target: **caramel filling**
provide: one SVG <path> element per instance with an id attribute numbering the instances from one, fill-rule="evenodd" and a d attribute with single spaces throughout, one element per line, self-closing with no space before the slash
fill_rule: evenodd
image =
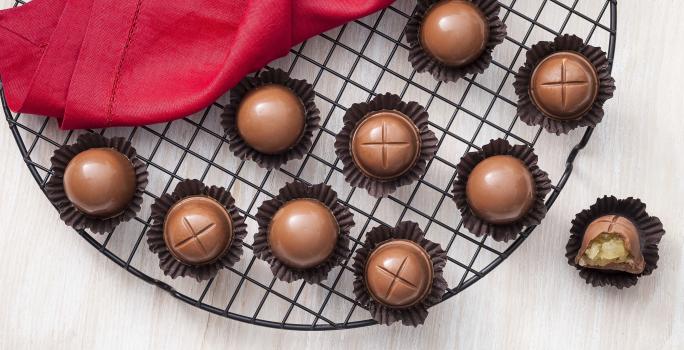
<path id="1" fill-rule="evenodd" d="M 609 264 L 614 264 L 633 263 L 633 258 L 626 247 L 625 242 L 620 235 L 613 233 L 602 233 L 592 240 L 589 246 L 581 257 L 580 261 L 580 265 L 585 266 L 598 266 L 603 267 Z"/>

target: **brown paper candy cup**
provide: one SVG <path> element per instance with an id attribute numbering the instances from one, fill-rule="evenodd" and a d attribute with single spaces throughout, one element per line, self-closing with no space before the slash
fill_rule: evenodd
<path id="1" fill-rule="evenodd" d="M 389 325 L 400 320 L 404 325 L 415 326 L 422 324 L 427 316 L 429 307 L 438 303 L 442 298 L 448 286 L 443 276 L 443 269 L 446 264 L 446 253 L 440 245 L 424 238 L 424 234 L 416 222 L 404 221 L 393 228 L 385 226 L 377 226 L 367 233 L 362 248 L 358 249 L 354 257 L 353 267 L 355 276 L 354 283 L 354 293 L 358 302 L 368 308 L 373 319 L 381 324 Z M 379 246 L 391 240 L 408 240 L 416 243 L 424 249 L 430 257 L 433 269 L 433 279 L 429 290 L 423 299 L 409 307 L 400 308 L 387 306 L 375 300 L 370 293 L 365 281 L 365 267 L 370 255 Z"/>
<path id="2" fill-rule="evenodd" d="M 207 280 L 216 276 L 220 269 L 233 266 L 242 257 L 243 241 L 247 234 L 247 226 L 244 218 L 239 212 L 235 205 L 235 201 L 228 190 L 222 187 L 204 185 L 200 180 L 185 180 L 178 183 L 172 193 L 167 193 L 158 198 L 151 206 L 151 217 L 153 222 L 147 233 L 147 242 L 150 250 L 158 256 L 160 261 L 159 265 L 165 275 L 175 278 L 181 276 L 188 276 L 194 278 L 198 281 Z M 212 262 L 199 265 L 188 265 L 176 259 L 170 251 L 164 239 L 164 223 L 169 210 L 178 202 L 184 198 L 192 196 L 204 196 L 212 198 L 227 210 L 231 219 L 233 231 L 232 239 L 226 251 Z"/>
<path id="3" fill-rule="evenodd" d="M 257 77 L 246 77 L 235 86 L 230 92 L 230 102 L 225 108 L 221 118 L 221 123 L 229 140 L 229 149 L 238 157 L 243 160 L 253 160 L 262 168 L 270 169 L 277 168 L 289 161 L 295 159 L 301 159 L 308 151 L 312 144 L 312 137 L 315 130 L 319 127 L 320 119 L 320 112 L 314 103 L 315 93 L 313 87 L 304 80 L 293 79 L 283 70 L 270 68 L 260 73 Z M 268 154 L 262 153 L 250 146 L 241 136 L 237 128 L 237 112 L 240 104 L 245 95 L 255 88 L 273 84 L 278 84 L 286 87 L 299 97 L 305 106 L 305 123 L 304 130 L 297 144 L 283 153 L 277 154 Z"/>
<path id="4" fill-rule="evenodd" d="M 597 199 L 595 204 L 577 214 L 572 221 L 571 235 L 566 246 L 566 256 L 569 265 L 574 266 L 585 281 L 595 287 L 613 286 L 619 289 L 628 288 L 635 285 L 641 276 L 649 275 L 656 269 L 659 257 L 658 250 L 658 245 L 665 232 L 659 217 L 650 216 L 646 211 L 646 205 L 639 199 L 634 198 L 618 199 L 612 195 Z M 620 271 L 600 270 L 580 266 L 575 261 L 581 247 L 586 229 L 593 221 L 605 215 L 618 215 L 630 219 L 637 229 L 639 235 L 641 251 L 645 262 L 645 267 L 642 273 L 634 274 Z"/>
<path id="5" fill-rule="evenodd" d="M 87 229 L 95 233 L 103 234 L 111 232 L 121 223 L 131 220 L 141 208 L 143 192 L 148 182 L 148 174 L 145 164 L 138 158 L 134 147 L 125 138 L 107 138 L 95 133 L 87 133 L 79 136 L 75 144 L 63 146 L 56 150 L 51 158 L 51 162 L 53 174 L 45 186 L 45 191 L 48 198 L 59 211 L 61 220 L 75 229 Z M 68 198 L 64 189 L 64 176 L 67 165 L 78 154 L 91 148 L 112 148 L 127 157 L 133 165 L 136 179 L 136 190 L 132 200 L 121 214 L 110 218 L 98 218 L 87 215 L 78 210 Z"/>
<path id="6" fill-rule="evenodd" d="M 270 264 L 273 274 L 279 279 L 286 282 L 291 282 L 302 279 L 309 283 L 317 283 L 326 279 L 329 272 L 350 256 L 349 242 L 349 231 L 354 226 L 353 215 L 348 208 L 338 202 L 337 194 L 330 186 L 323 184 L 309 186 L 300 182 L 293 182 L 285 185 L 275 198 L 263 202 L 257 211 L 256 218 L 259 228 L 258 232 L 254 237 L 253 249 L 254 255 Z M 315 267 L 306 269 L 299 269 L 288 266 L 274 255 L 268 241 L 269 227 L 272 219 L 276 212 L 289 201 L 303 198 L 309 198 L 319 201 L 329 208 L 336 220 L 339 227 L 339 232 L 335 248 L 326 261 Z"/>
<path id="7" fill-rule="evenodd" d="M 382 197 L 390 194 L 400 187 L 414 182 L 426 171 L 427 163 L 436 155 L 438 142 L 433 132 L 428 129 L 428 114 L 423 107 L 416 102 L 403 102 L 399 96 L 389 93 L 377 96 L 368 103 L 355 103 L 347 111 L 343 119 L 344 125 L 336 137 L 335 146 L 335 152 L 343 164 L 343 171 L 346 181 L 352 186 L 366 189 L 373 197 Z M 398 111 L 410 119 L 416 127 L 419 133 L 420 149 L 419 154 L 412 167 L 399 176 L 391 179 L 379 179 L 365 175 L 356 165 L 351 150 L 352 136 L 359 123 L 371 113 L 385 110 Z"/>
<path id="8" fill-rule="evenodd" d="M 488 20 L 489 24 L 489 35 L 486 47 L 481 56 L 472 62 L 466 65 L 458 67 L 447 65 L 439 61 L 429 54 L 422 46 L 420 38 L 420 28 L 425 15 L 432 6 L 443 0 L 419 0 L 413 16 L 409 20 L 405 30 L 407 40 L 410 46 L 409 59 L 414 69 L 418 72 L 429 72 L 436 80 L 454 82 L 468 74 L 481 73 L 492 63 L 492 51 L 497 45 L 501 44 L 506 36 L 506 25 L 499 19 L 500 5 L 498 1 L 494 0 L 471 0 L 471 2 L 479 8 Z"/>
<path id="9" fill-rule="evenodd" d="M 544 199 L 551 189 L 551 183 L 547 173 L 540 169 L 537 164 L 537 156 L 531 147 L 524 145 L 517 145 L 513 146 L 507 141 L 503 139 L 496 139 L 483 146 L 481 151 L 470 152 L 463 156 L 457 167 L 457 178 L 454 182 L 452 193 L 457 206 L 461 213 L 464 225 L 467 229 L 478 237 L 488 234 L 495 240 L 506 242 L 516 238 L 521 231 L 526 227 L 540 224 L 546 214 L 547 209 L 544 203 Z M 520 159 L 530 171 L 535 183 L 535 200 L 526 215 L 514 222 L 506 224 L 492 224 L 478 217 L 471 209 L 467 200 L 466 189 L 468 178 L 475 167 L 486 158 L 499 155 L 508 155 Z"/>
<path id="10" fill-rule="evenodd" d="M 616 88 L 614 79 L 610 74 L 608 61 L 606 53 L 600 48 L 594 47 L 584 43 L 582 39 L 574 35 L 566 35 L 556 37 L 553 41 L 541 41 L 531 47 L 526 56 L 526 62 L 520 67 L 515 79 L 514 86 L 518 99 L 517 116 L 525 123 L 532 126 L 541 125 L 549 132 L 557 135 L 564 134 L 578 127 L 595 127 L 602 119 L 604 115 L 603 104 L 612 97 Z M 532 75 L 537 65 L 550 55 L 562 51 L 569 51 L 577 53 L 587 58 L 596 71 L 599 82 L 598 93 L 591 108 L 585 113 L 576 119 L 562 121 L 546 115 L 536 106 L 530 95 L 530 90 Z"/>

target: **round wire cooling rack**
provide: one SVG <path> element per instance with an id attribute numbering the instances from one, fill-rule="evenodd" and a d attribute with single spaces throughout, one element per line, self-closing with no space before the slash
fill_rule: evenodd
<path id="1" fill-rule="evenodd" d="M 577 34 L 593 45 L 606 49 L 612 67 L 615 48 L 617 0 L 503 0 L 500 16 L 508 26 L 508 38 L 494 50 L 494 60 L 488 71 L 448 84 L 435 81 L 427 74 L 417 74 L 408 63 L 408 47 L 402 31 L 414 9 L 415 0 L 399 0 L 387 9 L 322 34 L 292 48 L 289 55 L 268 65 L 286 70 L 294 77 L 306 79 L 316 88 L 316 102 L 322 113 L 322 128 L 314 137 L 314 144 L 304 159 L 290 162 L 279 170 L 267 171 L 233 157 L 219 123 L 219 115 L 228 98 L 224 96 L 201 112 L 178 121 L 141 127 L 70 131 L 60 131 L 53 119 L 10 112 L 0 86 L 3 109 L 10 128 L 29 170 L 43 191 L 51 173 L 49 159 L 56 148 L 75 141 L 78 134 L 88 132 L 127 137 L 137 149 L 141 160 L 147 163 L 151 181 L 145 192 L 143 208 L 136 218 L 107 235 L 97 235 L 82 230 L 77 233 L 104 255 L 135 276 L 166 291 L 182 301 L 221 316 L 263 326 L 300 330 L 327 330 L 367 326 L 375 323 L 353 295 L 351 256 L 321 283 L 313 285 L 302 282 L 285 283 L 274 278 L 267 264 L 253 256 L 250 243 L 257 228 L 254 216 L 261 202 L 274 196 L 285 183 L 296 179 L 308 183 L 326 182 L 337 191 L 341 202 L 352 210 L 356 224 L 351 233 L 352 253 L 360 246 L 365 232 L 377 225 L 391 225 L 407 219 L 418 222 L 428 238 L 441 244 L 449 253 L 445 274 L 449 286 L 443 300 L 454 296 L 489 273 L 516 250 L 536 227 L 529 227 L 514 241 L 506 243 L 476 237 L 462 228 L 461 219 L 449 192 L 456 175 L 455 165 L 463 154 L 497 137 L 536 147 L 541 166 L 556 181 L 545 205 L 550 208 L 567 182 L 577 155 L 590 139 L 593 129 L 577 130 L 559 138 L 515 119 L 516 99 L 512 86 L 516 70 L 525 61 L 525 52 L 538 40 L 549 40 L 562 33 Z M 348 187 L 333 149 L 334 137 L 342 125 L 342 116 L 349 105 L 388 91 L 421 103 L 430 112 L 430 126 L 439 139 L 439 152 L 428 165 L 428 171 L 414 184 L 400 188 L 395 194 L 383 199 L 371 198 L 365 191 Z M 230 189 L 238 206 L 247 219 L 249 233 L 242 260 L 213 279 L 200 283 L 187 278 L 171 279 L 161 274 L 156 256 L 148 250 L 143 238 L 150 223 L 150 204 L 184 178 L 195 178 Z M 16 0 L 15 6 L 21 6 L 25 1 Z"/>

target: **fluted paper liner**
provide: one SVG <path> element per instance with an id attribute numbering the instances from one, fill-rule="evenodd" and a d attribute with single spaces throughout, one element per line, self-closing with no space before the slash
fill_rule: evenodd
<path id="1" fill-rule="evenodd" d="M 392 193 L 399 187 L 409 184 L 417 180 L 426 171 L 427 163 L 436 155 L 438 142 L 433 132 L 428 129 L 428 114 L 423 107 L 416 102 L 403 102 L 399 96 L 389 93 L 377 96 L 368 103 L 355 103 L 347 111 L 343 119 L 344 126 L 336 136 L 335 151 L 338 157 L 343 164 L 343 171 L 346 181 L 352 186 L 366 189 L 373 197 L 382 197 Z M 420 152 L 413 166 L 401 175 L 390 179 L 379 179 L 368 176 L 358 169 L 353 158 L 351 148 L 352 135 L 360 122 L 370 114 L 384 110 L 389 110 L 401 112 L 413 122 L 418 130 L 420 143 Z"/>
<path id="2" fill-rule="evenodd" d="M 610 75 L 609 64 L 606 53 L 600 48 L 585 44 L 582 39 L 574 35 L 565 34 L 557 37 L 552 41 L 541 41 L 531 47 L 526 56 L 526 62 L 519 69 L 514 84 L 515 91 L 518 97 L 517 116 L 525 123 L 532 126 L 541 125 L 546 130 L 557 135 L 564 134 L 578 127 L 594 127 L 603 120 L 604 113 L 603 106 L 606 101 L 612 97 L 616 88 L 614 78 Z M 576 119 L 570 120 L 558 120 L 544 114 L 533 102 L 530 93 L 531 77 L 538 64 L 552 54 L 564 51 L 569 51 L 577 53 L 587 58 L 597 72 L 599 86 L 597 96 L 589 111 Z"/>
<path id="3" fill-rule="evenodd" d="M 639 199 L 631 197 L 624 199 L 618 199 L 613 196 L 605 196 L 598 199 L 595 204 L 577 214 L 572 221 L 571 235 L 566 246 L 566 256 L 569 265 L 574 266 L 585 281 L 595 287 L 608 286 L 613 286 L 619 289 L 628 288 L 635 285 L 641 276 L 649 275 L 656 269 L 659 257 L 658 250 L 658 245 L 665 232 L 659 217 L 651 216 L 646 212 L 646 205 Z M 638 231 L 641 249 L 645 262 L 645 267 L 643 273 L 635 274 L 619 271 L 602 270 L 583 267 L 576 263 L 575 259 L 581 247 L 585 231 L 592 221 L 606 215 L 617 215 L 625 217 L 632 221 Z"/>
<path id="4" fill-rule="evenodd" d="M 350 256 L 349 241 L 349 231 L 354 226 L 353 215 L 348 208 L 338 202 L 337 194 L 330 186 L 323 184 L 309 186 L 300 182 L 293 182 L 285 185 L 275 198 L 263 202 L 257 211 L 256 218 L 259 228 L 258 233 L 254 236 L 253 251 L 255 256 L 269 263 L 273 274 L 279 279 L 286 282 L 290 282 L 302 279 L 309 283 L 317 283 L 326 279 L 329 272 Z M 299 198 L 307 198 L 317 200 L 329 208 L 336 220 L 339 227 L 339 232 L 335 248 L 326 261 L 317 266 L 306 269 L 299 269 L 291 267 L 282 262 L 273 254 L 268 241 L 269 227 L 272 219 L 278 210 L 288 202 Z"/>
<path id="5" fill-rule="evenodd" d="M 479 237 L 489 233 L 494 240 L 506 242 L 516 238 L 521 231 L 526 227 L 540 224 L 548 211 L 543 201 L 551 189 L 551 182 L 547 173 L 540 169 L 537 164 L 537 156 L 531 147 L 524 145 L 512 145 L 505 139 L 496 139 L 483 146 L 481 151 L 470 152 L 463 156 L 457 166 L 457 178 L 454 182 L 453 189 L 454 200 L 461 213 L 464 226 L 472 233 Z M 469 205 L 466 194 L 466 184 L 471 173 L 478 164 L 485 159 L 497 155 L 508 155 L 520 159 L 529 170 L 535 182 L 535 200 L 525 216 L 514 222 L 506 224 L 492 224 L 478 217 L 472 210 Z"/>
<path id="6" fill-rule="evenodd" d="M 309 150 L 312 145 L 312 137 L 315 130 L 319 128 L 320 118 L 320 112 L 314 103 L 315 93 L 313 87 L 304 80 L 293 79 L 284 71 L 280 69 L 268 69 L 260 73 L 258 77 L 246 77 L 230 90 L 230 102 L 225 108 L 221 116 L 221 124 L 227 134 L 229 141 L 229 149 L 238 157 L 243 160 L 253 160 L 262 168 L 270 169 L 277 168 L 289 161 L 295 159 L 301 159 Z M 277 154 L 264 154 L 253 148 L 242 138 L 237 129 L 237 111 L 244 96 L 252 90 L 258 87 L 272 84 L 277 84 L 287 87 L 301 99 L 305 108 L 305 121 L 304 130 L 297 144 L 283 153 Z"/>
<path id="7" fill-rule="evenodd" d="M 151 206 L 151 217 L 153 222 L 147 233 L 147 242 L 150 250 L 159 256 L 159 265 L 165 275 L 175 278 L 181 276 L 193 277 L 198 281 L 207 280 L 216 276 L 220 269 L 233 266 L 241 258 L 243 247 L 243 241 L 247 234 L 247 226 L 244 218 L 239 212 L 235 205 L 235 201 L 228 190 L 222 187 L 204 185 L 200 180 L 185 180 L 178 183 L 172 193 L 167 193 L 159 197 Z M 230 215 L 233 229 L 231 242 L 222 255 L 212 262 L 199 265 L 192 265 L 186 264 L 176 259 L 169 250 L 164 239 L 164 224 L 167 213 L 175 204 L 185 198 L 194 196 L 202 196 L 211 197 L 223 206 Z"/>
<path id="8" fill-rule="evenodd" d="M 389 325 L 400 320 L 404 325 L 413 326 L 422 325 L 427 316 L 429 307 L 438 303 L 442 298 L 448 285 L 443 276 L 443 269 L 446 264 L 447 255 L 440 245 L 425 238 L 423 233 L 417 223 L 409 221 L 399 222 L 396 227 L 379 226 L 375 227 L 365 235 L 365 240 L 362 248 L 358 249 L 354 257 L 353 267 L 355 276 L 354 283 L 354 293 L 358 302 L 368 308 L 373 319 L 381 324 Z M 365 269 L 368 258 L 375 249 L 385 243 L 397 239 L 413 241 L 423 248 L 430 257 L 433 267 L 433 280 L 429 291 L 422 300 L 408 307 L 391 307 L 378 302 L 372 297 L 365 283 Z"/>
<path id="9" fill-rule="evenodd" d="M 45 191 L 48 198 L 60 213 L 60 219 L 70 226 L 76 229 L 87 229 L 94 233 L 105 234 L 111 232 L 121 223 L 133 219 L 141 208 L 143 192 L 148 182 L 148 174 L 146 166 L 137 156 L 135 148 L 124 138 L 117 137 L 113 138 L 107 138 L 97 133 L 87 133 L 79 136 L 74 144 L 63 146 L 56 150 L 50 160 L 53 173 L 45 187 Z M 99 218 L 87 215 L 76 208 L 66 195 L 64 188 L 64 173 L 70 161 L 78 154 L 91 148 L 111 148 L 119 152 L 128 158 L 134 169 L 136 180 L 136 190 L 132 200 L 121 214 L 110 218 Z"/>
<path id="10" fill-rule="evenodd" d="M 492 52 L 497 45 L 501 44 L 506 36 L 507 26 L 499 19 L 500 6 L 499 2 L 495 0 L 471 0 L 471 2 L 479 8 L 485 16 L 489 24 L 489 35 L 486 47 L 481 56 L 469 64 L 459 67 L 447 65 L 436 59 L 425 50 L 422 46 L 420 38 L 420 27 L 423 21 L 424 16 L 432 6 L 443 0 L 419 0 L 413 16 L 409 19 L 405 31 L 407 40 L 410 46 L 409 56 L 408 58 L 416 72 L 429 72 L 436 80 L 455 82 L 467 74 L 482 73 L 492 63 Z"/>

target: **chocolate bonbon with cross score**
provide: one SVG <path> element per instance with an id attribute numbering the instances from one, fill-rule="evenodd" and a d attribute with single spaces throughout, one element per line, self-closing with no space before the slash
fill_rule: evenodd
<path id="1" fill-rule="evenodd" d="M 365 117 L 356 128 L 351 139 L 351 151 L 354 162 L 361 172 L 370 177 L 377 179 L 392 179 L 400 176 L 413 167 L 420 153 L 420 140 L 416 126 L 408 117 L 397 111 L 377 111 Z"/>
<path id="2" fill-rule="evenodd" d="M 581 117 L 590 110 L 597 96 L 599 86 L 597 72 L 587 58 L 575 52 L 563 51 L 549 56 L 539 63 L 532 74 L 530 88 L 530 95 L 535 106 L 547 116 L 561 121 L 566 120 L 573 120 Z"/>
<path id="3" fill-rule="evenodd" d="M 233 234 L 233 226 L 230 214 L 221 204 L 212 198 L 203 196 L 191 196 L 178 201 L 169 211 L 164 222 L 164 240 L 171 254 L 180 262 L 190 265 L 199 265 L 211 263 L 220 257 L 230 246 Z"/>
<path id="4" fill-rule="evenodd" d="M 366 262 L 365 283 L 373 299 L 386 306 L 404 308 L 414 305 L 424 299 L 429 291 L 433 278 L 433 266 L 429 255 L 423 248 L 413 241 L 399 239 L 389 241 L 381 244 L 373 251 Z"/>

